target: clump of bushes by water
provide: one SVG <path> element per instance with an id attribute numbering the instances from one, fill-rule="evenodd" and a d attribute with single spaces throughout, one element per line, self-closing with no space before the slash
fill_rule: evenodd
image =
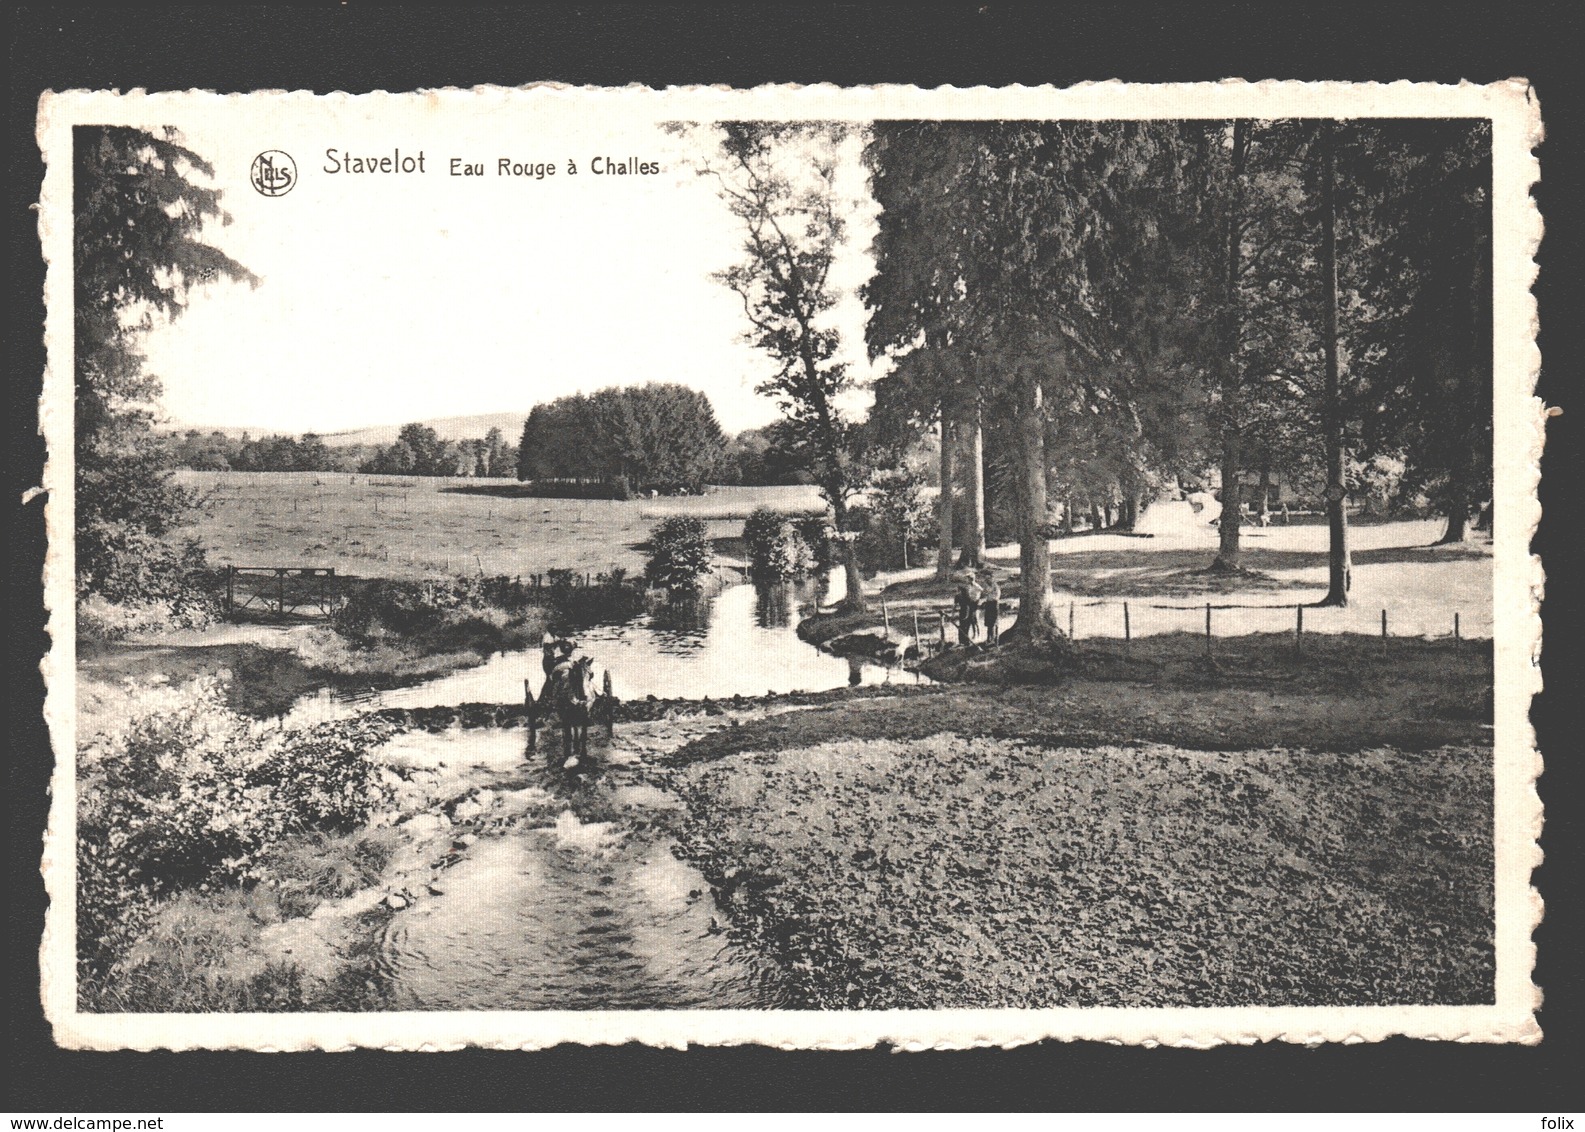
<path id="1" fill-rule="evenodd" d="M 181 687 L 157 686 L 132 694 L 125 727 L 82 751 L 78 760 L 77 899 L 78 956 L 85 975 L 105 976 L 139 933 L 156 903 L 181 891 L 214 886 L 251 885 L 262 879 L 264 858 L 287 837 L 315 831 L 344 834 L 355 830 L 392 804 L 391 786 L 364 753 L 389 737 L 393 725 L 374 719 L 330 723 L 304 731 L 284 733 L 260 727 L 227 708 L 219 681 L 206 676 Z"/>
<path id="2" fill-rule="evenodd" d="M 663 589 L 674 596 L 699 592 L 703 578 L 711 569 L 711 551 L 705 525 L 701 520 L 688 516 L 674 516 L 663 521 L 654 528 L 649 539 L 650 553 L 646 568 L 646 578 L 652 587 Z"/>
<path id="3" fill-rule="evenodd" d="M 793 528 L 810 552 L 812 559 L 812 571 L 824 571 L 840 563 L 838 545 L 833 537 L 834 530 L 827 516 L 822 513 L 792 516 Z"/>
<path id="4" fill-rule="evenodd" d="M 422 581 L 374 580 L 354 590 L 334 616 L 335 629 L 360 649 L 394 644 L 408 651 L 423 654 L 470 650 L 481 655 L 528 646 L 540 640 L 548 619 L 533 589 L 510 577 L 458 577 Z"/>
<path id="5" fill-rule="evenodd" d="M 644 606 L 643 587 L 628 579 L 625 569 L 615 566 L 610 573 L 582 575 L 566 569 L 552 569 L 545 576 L 545 585 L 538 594 L 558 631 L 565 632 L 592 625 L 622 623 L 641 613 Z"/>
<path id="6" fill-rule="evenodd" d="M 815 556 L 800 532 L 798 524 L 793 517 L 770 508 L 761 507 L 754 510 L 745 521 L 744 534 L 752 574 L 757 580 L 774 581 L 791 580 L 805 576 L 815 565 Z"/>

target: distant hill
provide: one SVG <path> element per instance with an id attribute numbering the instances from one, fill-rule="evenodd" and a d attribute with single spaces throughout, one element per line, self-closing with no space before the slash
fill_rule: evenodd
<path id="1" fill-rule="evenodd" d="M 499 428 L 506 442 L 515 444 L 522 431 L 524 421 L 528 414 L 527 410 L 428 419 L 417 422 L 433 429 L 444 440 L 483 438 L 492 426 Z M 372 426 L 338 432 L 324 432 L 319 434 L 325 443 L 332 446 L 371 445 L 388 445 L 394 442 L 401 427 L 410 422 L 405 421 L 393 424 Z M 227 426 L 223 427 L 180 425 L 169 427 L 169 432 L 186 432 L 190 427 L 204 433 L 219 431 L 229 437 L 240 437 L 244 432 L 258 438 L 281 430 Z"/>

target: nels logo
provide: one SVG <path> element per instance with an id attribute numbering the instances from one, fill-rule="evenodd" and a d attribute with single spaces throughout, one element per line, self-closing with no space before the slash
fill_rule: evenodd
<path id="1" fill-rule="evenodd" d="M 282 197 L 294 187 L 297 181 L 297 171 L 294 159 L 287 153 L 277 150 L 268 150 L 259 154 L 252 162 L 250 173 L 251 184 L 261 194 L 268 197 Z"/>

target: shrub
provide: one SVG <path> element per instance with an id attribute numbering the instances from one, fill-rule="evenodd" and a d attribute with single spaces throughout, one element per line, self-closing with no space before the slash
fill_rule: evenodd
<path id="1" fill-rule="evenodd" d="M 84 521 L 78 537 L 78 590 L 80 598 L 95 593 L 113 603 L 135 605 L 164 602 L 179 610 L 192 606 L 215 608 L 216 598 L 202 576 L 206 565 L 204 550 L 197 539 L 176 540 L 156 535 L 134 524 L 96 519 Z"/>
<path id="2" fill-rule="evenodd" d="M 711 554 L 705 524 L 698 519 L 685 516 L 675 516 L 665 520 L 653 529 L 650 539 L 650 554 L 646 569 L 646 578 L 652 586 L 663 588 L 673 595 L 699 591 L 702 576 L 711 569 Z"/>
<path id="3" fill-rule="evenodd" d="M 176 626 L 177 618 L 168 602 L 117 603 L 97 594 L 90 594 L 77 603 L 76 633 L 79 640 L 117 641 L 147 633 L 167 630 Z"/>
<path id="4" fill-rule="evenodd" d="M 458 577 L 420 581 L 375 580 L 354 591 L 337 611 L 334 624 L 339 632 L 365 645 L 394 636 L 404 637 L 457 635 L 461 628 L 479 629 L 484 621 L 501 630 L 528 627 L 534 632 L 543 627 L 543 616 L 532 589 L 509 577 Z M 500 634 L 484 633 L 482 639 L 487 645 Z"/>
<path id="5" fill-rule="evenodd" d="M 862 525 L 857 543 L 858 554 L 862 568 L 868 572 L 905 568 L 904 552 L 905 533 L 895 516 L 854 508 L 854 526 Z M 906 567 L 917 567 L 931 562 L 939 526 L 934 517 L 926 517 L 906 533 L 907 554 Z"/>
<path id="6" fill-rule="evenodd" d="M 812 555 L 814 570 L 827 570 L 839 563 L 839 555 L 836 543 L 832 536 L 833 530 L 827 517 L 823 514 L 812 514 L 793 518 L 793 527 Z"/>
<path id="7" fill-rule="evenodd" d="M 788 580 L 806 575 L 814 563 L 814 555 L 799 533 L 790 516 L 762 506 L 754 510 L 745 521 L 744 535 L 753 576 L 763 580 Z"/>
<path id="8" fill-rule="evenodd" d="M 301 733 L 265 732 L 226 707 L 219 681 L 207 676 L 180 687 L 162 685 L 133 692 L 125 728 L 84 750 L 79 761 L 78 868 L 78 956 L 106 961 L 138 930 L 155 899 L 195 884 L 252 879 L 259 856 L 287 833 L 310 829 L 347 830 L 390 802 L 389 791 L 362 752 L 390 734 L 391 725 L 376 721 L 329 724 Z"/>

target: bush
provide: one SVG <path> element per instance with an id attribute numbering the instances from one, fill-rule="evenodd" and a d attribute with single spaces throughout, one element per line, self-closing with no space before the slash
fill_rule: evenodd
<path id="1" fill-rule="evenodd" d="M 902 569 L 905 565 L 904 551 L 905 533 L 895 515 L 855 507 L 850 513 L 853 526 L 858 529 L 857 550 L 861 566 L 867 572 Z M 940 526 L 933 516 L 925 516 L 908 532 L 906 566 L 915 567 L 930 562 Z"/>
<path id="2" fill-rule="evenodd" d="M 650 556 L 646 566 L 646 578 L 651 585 L 676 595 L 700 590 L 701 578 L 711 569 L 711 552 L 704 523 L 698 519 L 686 516 L 675 516 L 665 520 L 653 529 L 650 539 Z"/>
<path id="3" fill-rule="evenodd" d="M 814 555 L 799 533 L 790 516 L 762 506 L 754 510 L 745 521 L 744 534 L 753 577 L 763 580 L 789 580 L 806 575 L 814 564 Z"/>
<path id="4" fill-rule="evenodd" d="M 140 926 L 156 898 L 197 884 L 253 880 L 259 856 L 286 834 L 311 829 L 342 831 L 358 826 L 390 801 L 390 793 L 363 752 L 389 736 L 391 725 L 377 721 L 326 724 L 306 732 L 282 734 L 259 729 L 226 707 L 219 681 L 207 676 L 180 687 L 158 686 L 133 693 L 125 729 L 84 750 L 79 761 L 78 868 L 78 956 L 107 961 Z"/>
<path id="5" fill-rule="evenodd" d="M 408 637 L 440 633 L 463 622 L 485 619 L 494 611 L 509 613 L 506 624 L 525 623 L 538 617 L 537 602 L 532 589 L 509 577 L 459 577 L 420 581 L 375 580 L 355 590 L 335 614 L 336 630 L 359 642 L 371 643 L 393 636 Z"/>
<path id="6" fill-rule="evenodd" d="M 116 641 L 149 633 L 167 631 L 177 628 L 200 628 L 210 620 L 199 611 L 179 615 L 169 602 L 116 603 L 96 594 L 91 594 L 79 601 L 77 608 L 76 635 L 80 641 Z"/>
<path id="7" fill-rule="evenodd" d="M 90 561 L 78 563 L 79 637 L 113 640 L 149 631 L 206 626 L 220 614 L 219 591 L 205 565 L 204 554 L 196 539 L 177 544 L 127 524 L 96 523 L 78 539 L 79 548 L 89 548 Z"/>
<path id="8" fill-rule="evenodd" d="M 832 537 L 833 529 L 824 513 L 794 517 L 792 526 L 811 553 L 814 570 L 827 570 L 839 563 L 839 555 L 836 543 Z"/>

